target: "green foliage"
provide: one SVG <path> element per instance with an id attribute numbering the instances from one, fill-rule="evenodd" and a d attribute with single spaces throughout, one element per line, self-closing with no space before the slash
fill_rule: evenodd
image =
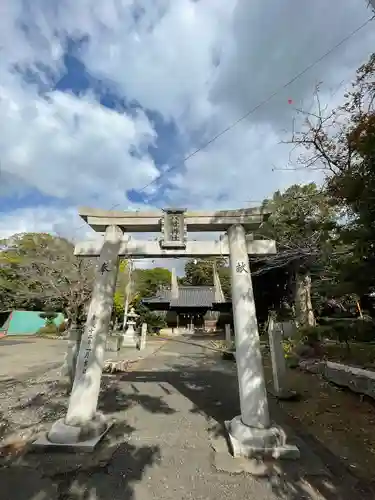
<path id="1" fill-rule="evenodd" d="M 123 292 L 122 293 L 119 289 L 115 291 L 114 297 L 114 301 L 113 308 L 114 306 L 114 311 L 117 317 L 123 317 L 124 313 L 125 296 Z"/>
<path id="2" fill-rule="evenodd" d="M 335 272 L 335 280 L 338 285 L 335 295 L 354 293 L 360 296 L 375 290 L 375 158 L 375 111 L 374 107 L 375 87 L 375 54 L 372 54 L 368 61 L 359 68 L 351 90 L 345 96 L 345 102 L 333 111 L 328 111 L 321 105 L 318 92 L 316 94 L 316 113 L 309 112 L 306 116 L 305 127 L 302 131 L 296 134 L 292 141 L 303 148 L 303 152 L 298 158 L 306 166 L 318 166 L 326 172 L 326 190 L 332 201 L 341 211 L 341 222 L 340 233 L 343 249 L 334 266 Z"/>
<path id="3" fill-rule="evenodd" d="M 135 309 L 139 316 L 138 320 L 140 324 L 147 323 L 149 331 L 153 332 L 158 331 L 163 328 L 167 326 L 165 319 L 163 316 L 151 311 L 141 303 L 138 303 Z"/>
<path id="4" fill-rule="evenodd" d="M 119 275 L 124 275 L 127 273 L 128 269 L 128 260 L 124 259 L 121 259 L 119 263 L 119 267 L 118 271 Z"/>
<path id="5" fill-rule="evenodd" d="M 348 319 L 341 319 L 321 318 L 320 321 L 322 330 L 325 338 L 338 341 L 343 343 L 347 343 L 352 341 L 363 342 L 370 342 L 375 341 L 375 325 L 373 320 L 362 319 L 358 318 Z"/>
<path id="6" fill-rule="evenodd" d="M 146 297 L 151 297 L 155 295 L 160 287 L 164 286 L 169 287 L 171 283 L 171 273 L 168 269 L 164 268 L 157 267 L 152 269 L 136 269 L 133 274 L 134 276 L 134 288 L 136 292 L 137 298 L 137 302 Z"/>
<path id="7" fill-rule="evenodd" d="M 230 273 L 229 269 L 226 265 L 226 260 L 223 258 L 202 258 L 198 259 L 192 259 L 187 262 L 185 266 L 185 277 L 180 281 L 182 285 L 205 286 L 213 286 L 214 282 L 213 275 L 213 266 L 215 263 L 224 295 L 227 298 L 231 296 L 230 287 Z"/>
<path id="8" fill-rule="evenodd" d="M 286 360 L 286 363 L 288 367 L 293 369 L 298 367 L 299 358 L 300 357 L 296 355 L 295 350 L 296 346 L 296 342 L 291 339 L 285 339 L 282 343 L 284 352 L 284 356 Z"/>
<path id="9" fill-rule="evenodd" d="M 43 319 L 45 319 L 45 326 L 47 326 L 54 325 L 54 321 L 57 317 L 59 315 L 55 312 L 43 312 L 38 315 Z"/>
<path id="10" fill-rule="evenodd" d="M 55 336 L 56 335 L 61 335 L 61 333 L 57 327 L 53 324 L 48 324 L 38 330 L 37 335 L 43 336 L 47 336 L 51 335 Z"/>
<path id="11" fill-rule="evenodd" d="M 271 216 L 261 227 L 258 232 L 258 236 L 276 240 L 278 250 L 277 254 L 266 258 L 252 258 L 251 265 L 253 272 L 255 286 L 262 290 L 255 293 L 268 303 L 268 308 L 277 310 L 279 316 L 288 319 L 295 318 L 299 324 L 311 324 L 313 320 L 313 309 L 310 305 L 311 299 L 322 296 L 322 291 L 315 292 L 315 287 L 323 282 L 322 277 L 326 280 L 330 277 L 330 264 L 329 260 L 338 243 L 337 227 L 337 212 L 326 192 L 313 183 L 303 185 L 292 185 L 283 192 L 277 191 L 270 200 L 265 200 L 263 204 L 264 209 L 271 212 Z"/>
<path id="12" fill-rule="evenodd" d="M 296 257 L 313 258 L 317 250 L 324 251 L 327 244 L 330 251 L 331 247 L 332 233 L 336 228 L 336 212 L 327 193 L 319 188 L 314 183 L 303 185 L 292 185 L 282 193 L 278 191 L 274 194 L 272 199 L 264 201 L 264 208 L 268 209 L 273 213 L 261 229 L 261 235 L 277 240 L 281 251 L 295 249 Z"/>
<path id="13" fill-rule="evenodd" d="M 327 331 L 326 327 L 321 325 L 315 326 L 307 326 L 307 325 L 297 329 L 296 340 L 299 343 L 304 343 L 302 344 L 313 346 L 321 341 L 325 336 Z"/>

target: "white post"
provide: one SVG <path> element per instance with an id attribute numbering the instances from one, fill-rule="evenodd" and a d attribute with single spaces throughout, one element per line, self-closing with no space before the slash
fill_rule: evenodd
<path id="1" fill-rule="evenodd" d="M 272 365 L 273 378 L 275 394 L 278 395 L 282 393 L 285 388 L 286 364 L 283 349 L 281 333 L 277 326 L 273 316 L 274 315 L 270 315 L 268 329 L 269 341 Z"/>
<path id="2" fill-rule="evenodd" d="M 228 234 L 232 288 L 232 303 L 234 320 L 237 370 L 238 374 L 241 415 L 235 417 L 230 421 L 225 422 L 234 456 L 255 457 L 267 457 L 280 458 L 285 457 L 296 458 L 300 455 L 297 447 L 286 445 L 286 436 L 282 429 L 270 425 L 267 395 L 261 353 L 251 275 L 244 227 L 238 223 L 228 228 Z"/>
<path id="3" fill-rule="evenodd" d="M 272 314 L 269 316 L 268 331 L 271 358 L 274 387 L 274 395 L 280 399 L 290 399 L 296 396 L 296 392 L 290 390 L 287 381 L 287 368 L 282 340 L 283 340 L 283 335 L 282 324 L 276 322 Z"/>
<path id="4" fill-rule="evenodd" d="M 105 345 L 111 317 L 118 265 L 118 254 L 122 238 L 122 230 L 116 226 L 109 226 L 106 231 L 105 239 L 100 255 L 93 292 L 78 356 L 76 373 L 66 418 L 55 423 L 48 435 L 49 442 L 63 444 L 72 444 L 91 439 L 97 442 L 106 430 L 107 426 L 104 417 L 97 413 L 97 405 L 102 371 L 104 360 Z"/>
<path id="5" fill-rule="evenodd" d="M 147 327 L 147 323 L 143 323 L 142 325 L 140 338 L 139 343 L 139 350 L 141 350 L 145 349 L 146 345 Z"/>
<path id="6" fill-rule="evenodd" d="M 123 329 L 125 335 L 127 323 L 127 319 L 129 307 L 129 301 L 131 292 L 132 282 L 131 284 L 133 267 L 132 260 L 128 258 L 128 281 L 126 286 L 125 295 L 126 296 L 124 308 Z"/>
<path id="7" fill-rule="evenodd" d="M 226 343 L 230 344 L 232 339 L 231 338 L 231 328 L 229 324 L 225 324 L 225 339 Z"/>

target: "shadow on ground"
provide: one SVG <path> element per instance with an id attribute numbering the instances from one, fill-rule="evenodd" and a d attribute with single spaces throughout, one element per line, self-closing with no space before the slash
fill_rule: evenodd
<path id="1" fill-rule="evenodd" d="M 29 453 L 27 448 L 10 450 L 0 459 L 0 481 L 5 498 L 17 500 L 135 500 L 134 485 L 140 482 L 148 469 L 158 463 L 160 456 L 159 446 L 136 446 L 130 442 L 130 437 L 137 429 L 120 420 L 108 434 L 93 454 L 86 455 L 78 454 Z M 136 404 L 153 414 L 169 415 L 176 411 L 167 405 L 165 397 L 154 397 L 140 392 L 135 384 L 144 382 L 157 384 L 167 397 L 171 391 L 180 393 L 194 404 L 190 412 L 204 415 L 209 422 L 222 423 L 239 413 L 238 387 L 234 364 L 222 362 L 218 355 L 197 353 L 193 355 L 183 354 L 179 357 L 179 363 L 172 363 L 166 368 L 159 371 L 134 371 L 119 375 L 103 377 L 99 407 L 103 412 L 116 416 L 116 412 L 123 412 Z M 374 499 L 374 494 L 352 477 L 338 460 L 283 415 L 275 400 L 269 398 L 270 410 L 278 424 L 291 426 L 322 459 L 331 472 L 332 478 L 318 476 L 308 477 L 308 482 L 293 472 L 293 464 L 281 464 L 281 473 L 261 481 L 268 481 L 276 497 L 285 500 L 317 499 L 316 494 L 309 491 L 309 484 L 326 500 Z M 67 403 L 66 384 L 58 382 L 49 382 L 41 392 L 12 408 L 4 415 L 8 431 L 14 427 L 12 416 L 26 411 L 39 417 L 38 425 L 47 426 L 65 413 Z M 224 435 L 223 426 L 214 425 L 213 429 L 220 435 Z M 133 389 L 133 394 L 123 391 L 124 382 Z M 41 407 L 44 413 L 37 413 Z M 30 427 L 30 422 L 25 422 L 26 426 Z"/>
<path id="2" fill-rule="evenodd" d="M 112 428 L 92 454 L 42 452 L 30 451 L 30 436 L 27 441 L 17 440 L 0 449 L 0 479 L 3 497 L 17 500 L 130 500 L 134 498 L 133 484 L 141 480 L 146 469 L 157 463 L 160 457 L 160 450 L 158 446 L 135 446 L 129 442 L 130 436 L 136 430 L 121 419 Z M 19 404 L 10 408 L 8 418 L 2 415 L 4 424 L 3 437 L 14 431 L 18 433 L 24 429 L 38 431 L 49 428 L 50 424 L 66 414 L 67 399 L 65 382 L 48 382 L 42 393 L 36 394 Z M 134 405 L 140 405 L 147 411 L 154 414 L 170 414 L 175 411 L 160 398 L 137 393 L 130 396 L 122 392 L 115 378 L 104 377 L 99 406 L 102 411 L 115 417 L 118 411 L 122 412 Z M 10 419 L 12 415 L 19 415 L 26 411 L 39 418 L 20 425 Z M 30 383 L 29 390 L 33 391 L 33 383 Z"/>
<path id="3" fill-rule="evenodd" d="M 221 368 L 226 364 L 217 355 L 211 356 L 212 363 L 201 363 L 203 357 L 207 360 L 207 355 L 185 356 L 195 359 L 195 363 L 192 367 L 185 364 L 172 364 L 171 370 L 161 371 L 135 371 L 117 376 L 121 380 L 129 383 L 152 382 L 160 385 L 168 384 L 188 399 L 193 403 L 192 413 L 199 413 L 203 415 L 210 421 L 214 420 L 219 426 L 215 425 L 209 430 L 217 435 L 226 436 L 223 422 L 240 413 L 237 378 L 234 369 Z M 375 494 L 370 484 L 366 484 L 351 475 L 342 462 L 302 429 L 288 416 L 282 412 L 275 399 L 269 397 L 269 404 L 271 416 L 277 424 L 292 429 L 304 442 L 308 448 L 318 455 L 333 477 L 314 475 L 301 477 L 301 473 L 295 474 L 295 461 L 280 461 L 277 465 L 278 473 L 265 480 L 270 482 L 273 491 L 278 498 L 286 500 L 317 499 L 316 492 L 320 494 L 322 499 L 331 500 L 352 500 L 357 497 L 366 500 L 375 499 Z M 180 360 L 186 357 L 180 355 Z"/>

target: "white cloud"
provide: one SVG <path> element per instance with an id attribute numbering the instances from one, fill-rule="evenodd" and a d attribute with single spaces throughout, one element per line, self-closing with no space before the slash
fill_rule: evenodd
<path id="1" fill-rule="evenodd" d="M 238 0 L 232 22 L 232 37 L 226 47 L 216 79 L 211 91 L 211 97 L 216 103 L 223 104 L 240 115 L 256 106 L 333 48 L 371 17 L 371 11 L 366 8 L 366 1 L 338 0 L 317 0 L 313 2 L 308 0 L 275 2 L 271 0 Z M 293 106 L 288 106 L 287 99 L 291 98 L 298 107 L 311 97 L 316 83 L 323 81 L 326 87 L 335 86 L 344 79 L 352 78 L 355 70 L 373 51 L 375 36 L 373 22 L 363 29 L 308 70 L 284 90 L 280 91 L 270 102 L 260 108 L 249 117 L 250 121 L 260 121 L 273 124 L 277 128 L 289 125 L 293 114 Z"/>
<path id="2" fill-rule="evenodd" d="M 337 0 L 312 2 L 304 0 L 297 4 L 292 0 L 276 4 L 271 0 L 204 1 L 194 2 L 188 0 L 158 1 L 141 0 L 137 4 L 144 14 L 135 23 L 131 9 L 115 8 L 112 1 L 96 2 L 96 9 L 79 11 L 85 27 L 91 34 L 91 40 L 83 54 L 85 62 L 92 73 L 110 80 L 127 95 L 138 100 L 143 106 L 158 111 L 166 118 L 174 118 L 181 132 L 189 138 L 192 151 L 264 100 L 347 36 L 371 15 L 365 1 Z M 290 147 L 279 144 L 291 131 L 297 108 L 309 105 L 316 84 L 322 81 L 323 98 L 329 100 L 342 81 L 352 78 L 356 69 L 373 50 L 375 39 L 373 22 L 312 68 L 250 116 L 188 162 L 186 172 L 174 179 L 179 189 L 168 192 L 175 204 L 200 207 L 217 205 L 219 196 L 224 194 L 227 205 L 238 205 L 249 199 L 261 199 L 276 189 L 285 187 L 292 182 L 308 181 L 321 178 L 310 172 L 278 171 L 288 163 Z M 288 98 L 293 98 L 293 105 L 288 105 Z M 100 30 L 98 20 L 102 22 Z"/>
<path id="3" fill-rule="evenodd" d="M 12 173 L 48 195 L 60 198 L 70 198 L 77 203 L 92 199 L 97 195 L 102 205 L 111 202 L 125 202 L 124 192 L 130 188 L 139 188 L 157 176 L 158 172 L 151 158 L 144 151 L 146 146 L 153 143 L 155 133 L 145 115 L 140 112 L 134 118 L 102 107 L 91 97 L 79 98 L 65 93 L 51 92 L 47 101 L 37 96 L 33 89 L 7 88 L 2 87 L 0 91 L 0 113 L 7 126 L 3 128 L 0 140 L 0 147 L 3 171 Z M 140 156 L 131 154 L 134 150 Z"/>
<path id="4" fill-rule="evenodd" d="M 60 209 L 52 207 L 37 206 L 32 208 L 23 208 L 15 210 L 9 213 L 1 213 L 0 222 L 0 238 L 6 238 L 18 233 L 33 232 L 43 232 L 55 234 L 70 238 L 75 237 L 86 238 L 93 234 L 91 230 L 79 217 L 75 208 Z"/>
<path id="5" fill-rule="evenodd" d="M 13 174 L 44 192 L 77 204 L 86 203 L 109 207 L 119 202 L 124 209 L 127 203 L 124 193 L 128 188 L 140 188 L 156 177 L 158 173 L 152 158 L 146 153 L 146 146 L 155 143 L 156 131 L 143 113 L 133 116 L 102 108 L 90 94 L 78 97 L 51 91 L 48 100 L 41 99 L 36 86 L 24 84 L 19 73 L 13 71 L 14 65 L 35 70 L 48 89 L 49 80 L 39 68 L 42 62 L 54 76 L 60 72 L 65 36 L 88 36 L 80 54 L 92 75 L 110 81 L 119 93 L 147 108 L 159 112 L 166 121 L 174 120 L 192 151 L 267 97 L 356 28 L 371 14 L 364 1 L 340 0 L 295 1 L 247 0 L 98 0 L 60 0 L 56 2 L 37 0 L 26 5 L 20 0 L 6 0 L 0 20 L 0 44 L 2 48 L 0 64 L 0 110 L 4 124 L 0 144 L 3 171 Z M 311 180 L 312 173 L 272 171 L 286 165 L 290 148 L 278 143 L 290 133 L 296 107 L 308 105 L 315 83 L 324 80 L 323 92 L 327 99 L 343 80 L 348 80 L 373 49 L 375 40 L 374 24 L 372 23 L 257 111 L 186 163 L 186 172 L 173 177 L 177 188 L 167 193 L 174 204 L 191 207 L 238 206 L 249 200 L 258 200 L 293 182 Z M 28 30 L 20 29 L 19 18 L 28 26 Z M 291 107 L 287 102 L 289 96 L 295 102 Z M 148 192 L 154 194 L 155 187 L 151 186 Z M 37 223 L 31 218 L 30 227 Z"/>
<path id="6" fill-rule="evenodd" d="M 3 174 L 9 174 L 49 195 L 75 203 L 98 203 L 104 206 L 117 203 L 126 204 L 125 190 L 140 188 L 154 179 L 159 174 L 153 160 L 147 153 L 147 147 L 154 143 L 156 135 L 152 125 L 143 112 L 129 114 L 102 107 L 90 93 L 80 97 L 70 94 L 51 90 L 52 82 L 61 69 L 61 61 L 65 40 L 56 36 L 56 26 L 48 14 L 48 3 L 36 2 L 34 8 L 21 10 L 25 2 L 17 1 L 7 3 L 0 21 L 1 28 L 0 35 L 1 54 L 0 65 L 0 112 L 3 124 L 0 140 L 1 168 Z M 44 97 L 38 93 L 38 85 L 24 82 L 23 74 L 32 74 L 35 80 L 41 80 L 46 93 Z M 28 27 L 23 29 L 21 22 Z"/>

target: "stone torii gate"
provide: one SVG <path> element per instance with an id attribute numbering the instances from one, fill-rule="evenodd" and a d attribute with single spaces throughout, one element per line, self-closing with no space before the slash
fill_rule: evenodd
<path id="1" fill-rule="evenodd" d="M 258 208 L 239 210 L 203 212 L 188 212 L 183 209 L 168 209 L 152 212 L 137 212 L 105 211 L 83 207 L 78 213 L 94 231 L 106 234 L 103 238 L 76 244 L 75 255 L 83 257 L 99 257 L 95 283 L 77 361 L 76 372 L 66 417 L 54 423 L 48 435 L 36 441 L 34 445 L 46 446 L 51 445 L 91 451 L 110 427 L 110 423 L 97 409 L 106 340 L 112 311 L 119 256 L 134 258 L 229 256 L 230 261 L 235 338 L 241 414 L 226 424 L 234 456 L 270 455 L 279 457 L 286 453 L 290 454 L 291 448 L 285 444 L 285 435 L 281 429 L 271 425 L 263 370 L 249 259 L 248 255 L 264 255 L 276 253 L 276 243 L 270 240 L 255 240 L 252 234 L 270 214 Z M 188 232 L 227 232 L 219 241 L 188 241 Z M 146 233 L 162 233 L 158 241 L 134 241 L 127 233 Z"/>

